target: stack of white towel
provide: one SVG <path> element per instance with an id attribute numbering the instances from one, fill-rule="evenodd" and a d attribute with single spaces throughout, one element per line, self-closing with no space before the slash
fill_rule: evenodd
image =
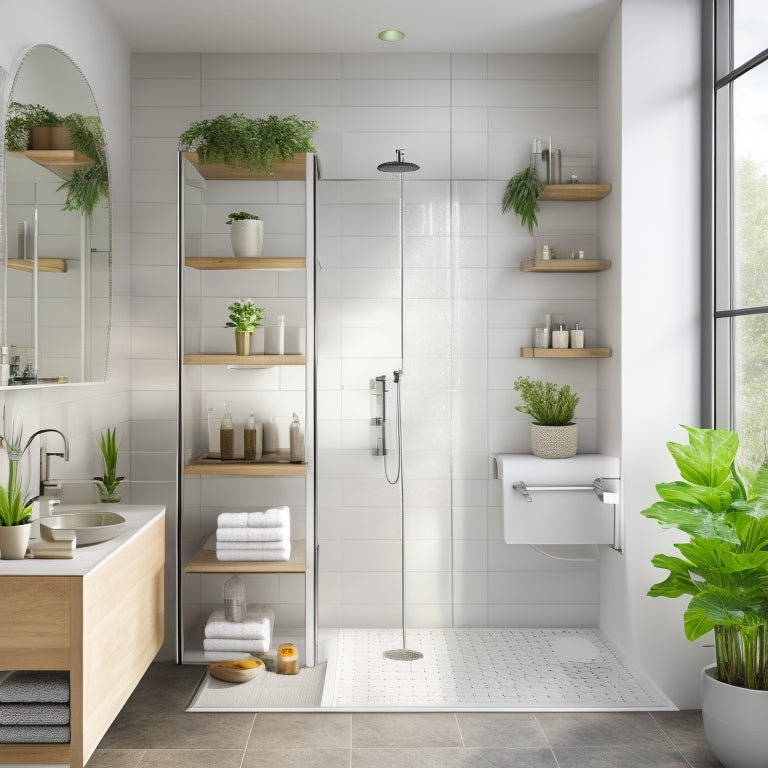
<path id="1" fill-rule="evenodd" d="M 290 511 L 288 506 L 269 508 L 264 511 L 238 512 L 222 512 L 217 518 L 216 545 L 216 556 L 219 561 L 286 561 L 290 559 L 291 550 L 290 533 Z"/>
<path id="2" fill-rule="evenodd" d="M 245 618 L 242 622 L 226 621 L 224 611 L 220 609 L 213 612 L 206 623 L 204 635 L 203 646 L 205 651 L 238 652 L 264 653 L 269 651 L 271 644 L 275 615 L 271 608 L 264 606 L 257 606 L 248 608 Z"/>

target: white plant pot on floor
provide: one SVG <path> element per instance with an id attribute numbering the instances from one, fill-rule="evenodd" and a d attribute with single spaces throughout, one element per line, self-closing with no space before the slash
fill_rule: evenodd
<path id="1" fill-rule="evenodd" d="M 543 458 L 569 458 L 575 455 L 577 451 L 577 424 L 574 423 L 562 426 L 550 426 L 531 423 L 531 450 L 534 455 Z"/>
<path id="2" fill-rule="evenodd" d="M 263 221 L 259 220 L 236 220 L 231 223 L 231 242 L 234 255 L 241 258 L 254 257 L 259 257 L 261 253 L 264 232 Z"/>
<path id="3" fill-rule="evenodd" d="M 702 713 L 705 735 L 715 755 L 725 768 L 765 768 L 768 762 L 768 691 L 752 690 L 720 682 L 716 677 L 717 671 L 715 665 L 702 670 Z"/>

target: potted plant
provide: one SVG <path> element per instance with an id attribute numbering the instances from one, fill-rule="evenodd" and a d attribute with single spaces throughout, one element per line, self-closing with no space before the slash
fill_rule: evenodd
<path id="1" fill-rule="evenodd" d="M 263 354 L 264 350 L 264 330 L 260 323 L 264 317 L 264 308 L 258 307 L 249 299 L 243 298 L 234 302 L 228 306 L 229 316 L 229 321 L 224 325 L 235 329 L 236 355 Z M 260 331 L 258 339 L 255 335 L 256 331 Z M 254 333 L 254 338 L 250 338 Z"/>
<path id="2" fill-rule="evenodd" d="M 311 141 L 318 125 L 313 121 L 302 120 L 295 115 L 280 118 L 272 114 L 266 118 L 250 118 L 240 113 L 234 113 L 192 123 L 179 137 L 179 145 L 182 150 L 196 151 L 200 164 L 219 163 L 244 167 L 256 172 L 269 172 L 275 160 L 290 160 L 295 153 L 315 152 Z"/>
<path id="3" fill-rule="evenodd" d="M 5 428 L 5 411 L 3 417 L 3 432 L 2 439 L 6 448 L 8 459 L 8 477 L 6 487 L 0 486 L 0 559 L 23 559 L 26 553 L 31 531 L 31 523 L 32 503 L 26 504 L 23 499 L 24 490 L 22 486 L 19 464 L 25 450 L 22 446 L 22 436 L 23 428 L 12 423 L 10 431 Z"/>
<path id="4" fill-rule="evenodd" d="M 537 215 L 540 209 L 538 199 L 544 189 L 545 185 L 533 167 L 530 166 L 511 177 L 506 186 L 502 200 L 502 213 L 506 213 L 510 208 L 520 217 L 521 225 L 528 227 L 529 232 L 533 235 L 533 229 L 538 226 Z"/>
<path id="5" fill-rule="evenodd" d="M 94 477 L 97 482 L 100 501 L 104 503 L 117 503 L 121 501 L 121 496 L 117 489 L 124 476 L 117 476 L 117 465 L 119 449 L 116 439 L 116 426 L 102 432 L 99 437 L 99 446 L 103 461 L 103 475 Z"/>
<path id="6" fill-rule="evenodd" d="M 656 485 L 660 499 L 641 513 L 668 528 L 676 528 L 689 537 L 687 542 L 674 544 L 680 555 L 656 554 L 652 559 L 653 566 L 669 571 L 667 578 L 651 587 L 648 595 L 674 598 L 684 595 L 691 596 L 683 618 L 685 635 L 691 642 L 713 630 L 717 665 L 702 670 L 702 710 L 705 734 L 716 757 L 728 768 L 757 768 L 765 765 L 768 749 L 768 659 L 768 463 L 764 463 L 756 473 L 741 472 L 735 461 L 739 443 L 736 432 L 683 426 L 688 433 L 688 445 L 667 443 L 683 480 Z"/>
<path id="7" fill-rule="evenodd" d="M 39 150 L 51 149 L 50 128 L 64 125 L 64 119 L 47 108 L 39 104 L 27 104 L 16 102 L 11 102 L 8 108 L 5 132 L 6 150 L 13 152 L 23 152 L 28 149 Z"/>
<path id="8" fill-rule="evenodd" d="M 230 213 L 226 223 L 231 226 L 231 244 L 235 257 L 258 257 L 261 253 L 264 232 L 263 223 L 258 216 L 244 211 Z"/>
<path id="9" fill-rule="evenodd" d="M 554 383 L 542 380 L 532 380 L 528 377 L 519 376 L 514 383 L 514 389 L 520 393 L 523 404 L 515 406 L 517 410 L 532 417 L 531 432 L 531 450 L 534 455 L 543 458 L 570 458 L 577 453 L 577 424 L 573 423 L 575 409 L 580 399 L 578 394 L 571 392 L 569 385 L 558 386 Z"/>

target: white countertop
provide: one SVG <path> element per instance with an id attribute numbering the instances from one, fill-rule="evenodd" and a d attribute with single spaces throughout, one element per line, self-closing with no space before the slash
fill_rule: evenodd
<path id="1" fill-rule="evenodd" d="M 98 510 L 116 512 L 126 519 L 126 530 L 119 536 L 105 542 L 76 548 L 73 559 L 32 559 L 28 557 L 22 560 L 0 560 L 0 576 L 85 576 L 97 568 L 100 564 L 127 544 L 129 540 L 165 513 L 165 506 L 128 505 L 124 504 L 100 504 Z M 74 511 L 91 505 L 72 505 L 72 510 L 62 505 L 61 512 Z"/>

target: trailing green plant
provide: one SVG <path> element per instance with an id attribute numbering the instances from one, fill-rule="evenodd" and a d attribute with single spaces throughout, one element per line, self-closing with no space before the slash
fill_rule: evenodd
<path id="1" fill-rule="evenodd" d="M 66 190 L 67 196 L 62 211 L 77 211 L 91 216 L 95 207 L 102 198 L 107 199 L 109 195 L 109 185 L 105 135 L 100 118 L 96 116 L 85 116 L 74 112 L 65 118 L 65 123 L 69 127 L 73 148 L 93 160 L 93 164 L 83 168 L 75 168 L 71 177 L 60 186 L 58 190 Z"/>
<path id="2" fill-rule="evenodd" d="M 124 476 L 117 476 L 117 465 L 119 450 L 117 443 L 116 432 L 116 427 L 108 428 L 99 435 L 99 446 L 102 456 L 104 469 L 103 470 L 103 475 L 94 477 L 94 480 L 98 481 L 103 488 L 105 493 L 99 495 L 109 497 L 113 496 Z"/>
<path id="3" fill-rule="evenodd" d="M 27 448 L 22 448 L 23 425 L 18 425 L 12 420 L 10 430 L 6 427 L 5 410 L 3 408 L 3 433 L 1 437 L 6 449 L 8 457 L 8 479 L 5 487 L 0 486 L 0 526 L 12 526 L 26 524 L 31 520 L 32 504 L 24 504 L 23 495 L 24 491 L 22 485 L 19 462 Z"/>
<path id="4" fill-rule="evenodd" d="M 312 138 L 317 129 L 317 122 L 299 119 L 295 114 L 280 118 L 274 115 L 263 118 L 249 118 L 239 112 L 231 115 L 222 115 L 192 123 L 179 137 L 180 149 L 196 151 L 201 164 L 218 163 L 245 167 L 257 172 L 269 172 L 275 160 L 289 160 L 295 153 L 314 152 Z"/>
<path id="5" fill-rule="evenodd" d="M 26 151 L 29 147 L 29 132 L 32 127 L 47 127 L 63 125 L 64 119 L 41 104 L 27 104 L 16 102 L 11 102 L 7 110 L 5 133 L 6 151 L 21 152 Z"/>
<path id="6" fill-rule="evenodd" d="M 532 417 L 534 423 L 546 426 L 564 426 L 572 423 L 576 407 L 579 402 L 579 395 L 572 392 L 569 385 L 559 386 L 555 383 L 542 380 L 532 380 L 528 377 L 519 376 L 514 383 L 514 389 L 520 393 L 523 404 L 515 406 L 515 409 Z"/>
<path id="7" fill-rule="evenodd" d="M 233 221 L 250 220 L 258 220 L 261 218 L 257 215 L 251 214 L 247 212 L 242 211 L 230 213 L 226 224 L 231 225 Z"/>
<path id="8" fill-rule="evenodd" d="M 655 485 L 660 500 L 641 512 L 648 518 L 657 520 L 664 528 L 676 528 L 689 536 L 689 542 L 674 544 L 681 555 L 656 554 L 651 561 L 655 567 L 669 571 L 667 578 L 651 587 L 648 595 L 675 598 L 688 594 L 690 599 L 683 618 L 685 636 L 692 641 L 714 629 L 718 679 L 724 683 L 752 689 L 768 690 L 768 649 L 767 643 L 768 611 L 768 462 L 752 473 L 740 471 L 735 460 L 739 444 L 738 434 L 732 431 L 696 428 L 682 425 L 688 433 L 688 445 L 669 442 L 667 446 L 680 472 L 681 480 Z"/>
<path id="9" fill-rule="evenodd" d="M 502 200 L 502 213 L 506 213 L 510 208 L 520 217 L 521 225 L 528 227 L 529 232 L 533 235 L 533 229 L 538 226 L 537 214 L 540 210 L 538 199 L 545 187 L 544 183 L 539 177 L 534 168 L 528 167 L 512 177 L 507 183 Z"/>
<path id="10" fill-rule="evenodd" d="M 244 298 L 231 303 L 228 308 L 229 314 L 229 320 L 224 326 L 234 328 L 236 332 L 245 332 L 252 333 L 261 324 L 265 311 L 263 307 L 258 307 L 249 299 Z"/>

